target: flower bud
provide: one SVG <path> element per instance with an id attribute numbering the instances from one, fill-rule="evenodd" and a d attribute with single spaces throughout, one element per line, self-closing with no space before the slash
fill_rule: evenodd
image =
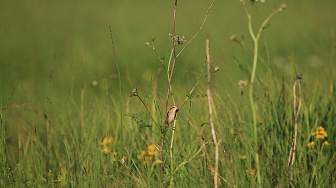
<path id="1" fill-rule="evenodd" d="M 279 9 L 279 11 L 283 11 L 283 10 L 287 9 L 288 6 L 286 4 L 282 4 Z"/>
<path id="2" fill-rule="evenodd" d="M 217 70 L 218 72 L 220 68 L 217 66 L 216 68 L 215 66 L 213 73 L 217 72 Z"/>
<path id="3" fill-rule="evenodd" d="M 146 42 L 145 45 L 149 47 L 152 47 L 149 42 Z"/>

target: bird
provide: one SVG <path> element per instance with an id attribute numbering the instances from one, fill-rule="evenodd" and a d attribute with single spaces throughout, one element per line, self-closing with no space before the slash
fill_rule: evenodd
<path id="1" fill-rule="evenodd" d="M 165 123 L 167 125 L 171 124 L 176 118 L 176 115 L 179 110 L 179 107 L 177 106 L 172 106 L 167 113 L 167 119 Z"/>

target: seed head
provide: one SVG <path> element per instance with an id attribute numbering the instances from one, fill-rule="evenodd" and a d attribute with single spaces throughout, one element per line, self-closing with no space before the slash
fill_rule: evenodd
<path id="1" fill-rule="evenodd" d="M 287 9 L 288 6 L 286 4 L 282 4 L 279 9 L 279 11 L 283 11 L 283 10 Z"/>

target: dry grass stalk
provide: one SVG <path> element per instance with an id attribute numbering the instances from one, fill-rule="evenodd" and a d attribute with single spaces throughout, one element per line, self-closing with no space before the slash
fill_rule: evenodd
<path id="1" fill-rule="evenodd" d="M 229 99 L 234 106 L 239 120 L 240 123 L 241 121 L 241 119 L 239 111 L 236 104 L 232 99 L 228 91 L 226 91 L 226 93 Z"/>
<path id="2" fill-rule="evenodd" d="M 34 106 L 33 108 L 33 104 L 25 103 L 23 104 L 13 104 L 9 106 L 7 106 L 0 108 L 0 112 L 3 111 L 10 109 L 21 108 L 28 108 L 32 110 L 37 113 L 38 113 L 38 111 Z"/>
<path id="3" fill-rule="evenodd" d="M 215 188 L 219 187 L 218 186 L 218 154 L 220 140 L 218 143 L 217 141 L 216 134 L 214 126 L 212 110 L 211 97 L 210 86 L 211 78 L 210 74 L 211 76 L 210 67 L 211 69 L 210 62 L 210 51 L 209 53 L 210 43 L 208 38 L 206 41 L 206 46 L 207 64 L 207 75 L 208 79 L 207 86 L 207 92 L 209 111 L 210 119 L 211 131 L 213 139 L 215 146 L 215 165 L 214 178 L 214 182 Z"/>
<path id="4" fill-rule="evenodd" d="M 295 157 L 296 146 L 297 138 L 297 123 L 298 115 L 300 111 L 301 107 L 301 98 L 302 100 L 301 94 L 302 96 L 301 89 L 300 81 L 302 78 L 301 76 L 297 76 L 297 77 L 293 84 L 293 88 L 294 104 L 294 116 L 295 128 L 294 137 L 292 142 L 292 146 L 291 148 L 288 162 L 288 166 L 292 166 L 294 165 Z M 297 83 L 299 87 L 299 102 L 298 107 L 296 112 L 296 100 L 297 102 L 296 95 L 296 87 Z M 293 174 L 291 171 L 291 181 L 293 178 Z"/>

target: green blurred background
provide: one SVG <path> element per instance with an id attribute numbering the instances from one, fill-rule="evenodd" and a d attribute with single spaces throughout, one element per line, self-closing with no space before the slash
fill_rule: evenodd
<path id="1" fill-rule="evenodd" d="M 68 96 L 72 89 L 79 94 L 81 85 L 85 83 L 91 84 L 95 80 L 99 82 L 103 79 L 107 79 L 110 93 L 119 93 L 119 86 L 117 80 L 116 61 L 119 65 L 124 82 L 123 91 L 127 96 L 134 86 L 146 86 L 154 72 L 161 66 L 153 51 L 143 44 L 156 36 L 155 45 L 157 50 L 161 57 L 166 57 L 165 64 L 171 49 L 171 44 L 168 34 L 172 32 L 173 5 L 175 1 L 154 0 L 132 1 L 128 0 L 116 1 L 15 1 L 5 0 L 0 2 L 0 66 L 1 94 L 4 100 L 3 105 L 14 103 L 36 103 L 50 96 L 59 96 L 54 99 L 62 102 L 62 96 Z M 336 1 L 332 0 L 320 1 L 298 1 L 280 0 L 278 1 L 268 1 L 264 4 L 258 4 L 253 11 L 253 25 L 258 27 L 270 12 L 284 3 L 288 5 L 288 9 L 271 20 L 270 25 L 262 35 L 260 51 L 262 56 L 266 58 L 265 43 L 269 49 L 270 62 L 278 76 L 288 77 L 291 72 L 291 61 L 295 64 L 298 73 L 303 73 L 305 79 L 329 79 L 334 72 L 335 56 Z M 234 34 L 245 42 L 246 50 L 246 56 L 251 60 L 252 53 L 249 47 L 253 45 L 248 34 L 247 25 L 247 20 L 243 7 L 239 1 L 225 1 L 217 0 L 211 10 L 204 28 L 192 43 L 182 54 L 178 60 L 174 76 L 173 83 L 182 87 L 185 83 L 186 71 L 199 73 L 204 65 L 205 57 L 205 40 L 210 37 L 211 43 L 211 53 L 214 65 L 222 68 L 217 77 L 225 90 L 231 86 L 228 76 L 234 82 L 241 80 L 248 80 L 248 76 L 239 69 L 239 62 L 243 61 L 241 48 L 229 39 Z M 176 34 L 185 36 L 186 40 L 190 40 L 203 21 L 206 12 L 211 2 L 210 0 L 186 0 L 178 2 L 176 25 Z M 164 93 L 167 83 L 166 76 L 162 71 L 159 77 L 159 91 Z M 115 51 L 115 58 L 113 54 L 109 26 L 111 26 Z M 261 76 L 266 71 L 261 63 L 256 73 Z M 12 101 L 6 101 L 10 96 Z"/>
<path id="2" fill-rule="evenodd" d="M 109 167 L 112 154 L 103 153 L 99 144 L 104 138 L 113 137 L 115 145 L 111 146 L 112 152 L 118 152 L 118 157 L 127 156 L 128 165 L 145 183 L 131 185 L 148 187 L 146 183 L 161 186 L 159 168 L 149 173 L 150 168 L 142 166 L 145 170 L 135 171 L 133 162 L 148 144 L 138 126 L 143 127 L 156 144 L 161 142 L 160 126 L 152 126 L 153 120 L 163 125 L 167 87 L 167 76 L 162 67 L 154 51 L 144 44 L 155 38 L 156 50 L 167 65 L 172 46 L 169 36 L 172 32 L 174 0 L 119 0 L 101 1 L 75 0 L 71 1 L 29 0 L 24 1 L 2 0 L 0 4 L 0 93 L 2 141 L 0 166 L 4 175 L 0 186 L 8 182 L 19 186 L 23 183 L 34 182 L 43 187 L 55 185 L 43 179 L 63 176 L 62 185 L 102 187 L 102 179 L 108 179 L 107 186 L 128 185 L 130 173 L 114 163 Z M 300 126 L 299 133 L 297 169 L 300 175 L 296 175 L 297 182 L 308 187 L 320 187 L 330 182 L 325 180 L 334 170 L 334 145 L 326 149 L 327 158 L 313 160 L 315 150 L 308 150 L 307 144 L 313 140 L 311 133 L 318 126 L 323 126 L 328 133 L 328 142 L 334 144 L 335 136 L 333 115 L 335 76 L 336 34 L 336 0 L 315 1 L 267 0 L 265 4 L 248 4 L 248 8 L 252 13 L 253 26 L 255 31 L 269 14 L 283 4 L 287 4 L 288 9 L 274 16 L 259 40 L 259 58 L 255 88 L 255 105 L 261 124 L 258 128 L 260 151 L 270 154 L 266 159 L 260 154 L 264 181 L 273 181 L 267 185 L 274 186 L 279 182 L 280 187 L 289 181 L 287 162 L 293 123 L 292 84 L 297 74 L 303 74 L 302 84 L 303 104 L 299 120 L 305 126 Z M 240 88 L 237 83 L 241 80 L 249 80 L 249 70 L 242 70 L 242 66 L 251 67 L 253 56 L 253 43 L 248 33 L 247 18 L 240 0 L 229 1 L 217 0 L 211 10 L 203 29 L 177 60 L 172 83 L 176 105 L 180 105 L 197 81 L 200 75 L 205 76 L 204 67 L 206 58 L 205 41 L 209 38 L 211 42 L 211 56 L 213 65 L 221 69 L 211 76 L 211 87 L 214 106 L 216 128 L 219 137 L 228 147 L 228 158 L 220 159 L 220 168 L 228 179 L 248 186 L 246 167 L 254 166 L 250 157 L 253 152 L 250 103 L 246 94 L 248 87 Z M 204 124 L 208 116 L 205 98 L 206 84 L 204 79 L 196 88 L 188 107 L 180 111 L 179 126 L 174 144 L 187 152 L 184 159 L 176 151 L 171 164 L 182 164 L 183 160 L 191 161 L 191 157 L 201 145 L 197 141 L 198 131 L 205 135 L 205 141 L 211 140 Z M 211 0 L 179 0 L 177 9 L 176 34 L 185 37 L 188 42 L 202 24 Z M 186 164 L 186 172 L 181 167 L 173 181 L 180 182 L 189 177 L 197 181 L 186 181 L 195 185 L 211 186 L 211 172 L 206 170 L 207 164 L 204 154 L 204 170 L 202 161 Z M 148 113 L 139 99 L 128 97 L 135 86 L 148 109 Z M 235 34 L 242 42 L 243 47 L 229 39 Z M 236 134 L 241 132 L 247 140 L 243 146 Z M 88 174 L 79 168 L 81 160 L 88 170 Z M 238 158 L 245 153 L 249 162 L 245 163 Z M 236 160 L 235 164 L 227 163 L 226 159 Z M 224 162 L 234 168 L 223 168 Z M 202 125 L 199 131 L 191 126 Z M 118 71 L 117 66 L 120 70 L 121 92 Z M 118 173 L 104 174 L 110 170 Z M 169 106 L 174 104 L 170 96 Z M 315 178 L 322 184 L 313 183 Z M 274 182 L 271 178 L 282 178 Z M 209 181 L 201 185 L 202 179 Z M 178 52 L 184 46 L 177 46 Z M 73 184 L 78 179 L 83 182 Z M 276 170 L 268 172 L 274 166 Z M 81 89 L 86 83 L 86 90 Z"/>

